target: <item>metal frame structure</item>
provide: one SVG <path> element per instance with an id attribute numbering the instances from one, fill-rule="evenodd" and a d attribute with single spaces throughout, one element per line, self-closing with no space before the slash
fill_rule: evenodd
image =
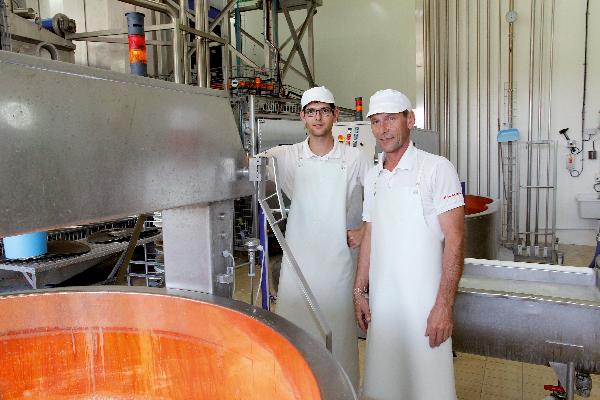
<path id="1" fill-rule="evenodd" d="M 13 271 L 21 273 L 33 289 L 37 289 L 44 288 L 46 284 L 56 284 L 84 271 L 91 266 L 113 254 L 124 251 L 128 245 L 127 241 L 118 243 L 102 244 L 89 244 L 90 250 L 88 253 L 74 257 L 60 258 L 56 260 L 41 262 L 32 261 L 27 263 L 15 262 L 0 262 L 0 270 Z M 153 242 L 161 238 L 160 234 L 148 238 L 140 239 L 136 244 L 145 246 L 148 243 Z"/>
<path id="2" fill-rule="evenodd" d="M 285 0 L 262 1 L 264 37 L 261 41 L 238 26 L 236 36 L 242 35 L 264 49 L 265 61 L 263 65 L 259 65 L 237 48 L 231 44 L 231 36 L 228 22 L 231 13 L 235 11 L 236 0 L 229 0 L 214 20 L 209 23 L 208 16 L 208 0 L 197 0 L 193 11 L 187 9 L 187 0 L 166 0 L 162 2 L 150 0 L 118 0 L 118 1 L 153 11 L 168 16 L 172 22 L 165 24 L 153 24 L 145 26 L 145 32 L 172 31 L 172 41 L 149 39 L 146 43 L 151 46 L 172 46 L 173 72 L 175 83 L 191 83 L 190 57 L 195 55 L 198 68 L 197 86 L 210 87 L 210 65 L 208 49 L 211 43 L 224 47 L 223 67 L 224 89 L 227 89 L 231 66 L 231 56 L 254 68 L 266 71 L 275 71 L 275 78 L 281 82 L 289 70 L 293 70 L 306 80 L 311 86 L 315 86 L 313 18 L 316 12 L 316 7 L 322 5 L 322 0 L 305 0 L 301 1 Z M 127 38 L 114 36 L 126 34 L 127 28 L 68 34 L 65 38 L 69 40 L 127 44 Z M 283 13 L 290 31 L 290 37 L 282 42 L 281 46 L 277 47 L 278 38 L 274 37 L 278 31 L 277 12 Z M 306 9 L 307 13 L 305 20 L 299 28 L 295 27 L 290 14 L 291 10 Z M 297 53 L 302 63 L 303 72 L 290 65 Z M 309 40 L 308 55 L 304 52 L 301 42 L 307 32 Z M 281 52 L 290 43 L 294 43 L 287 59 L 281 58 Z M 258 5 L 247 7 L 240 7 L 239 11 L 243 12 L 259 10 Z M 211 32 L 219 24 L 224 25 L 220 36 Z M 190 21 L 194 21 L 195 28 L 190 27 Z M 194 37 L 190 42 L 187 38 L 188 34 Z"/>

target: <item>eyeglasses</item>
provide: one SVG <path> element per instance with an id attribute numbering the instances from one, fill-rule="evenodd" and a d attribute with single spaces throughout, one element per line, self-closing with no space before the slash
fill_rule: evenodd
<path id="1" fill-rule="evenodd" d="M 304 110 L 304 114 L 309 117 L 314 117 L 318 113 L 323 117 L 327 117 L 331 115 L 333 112 L 332 108 L 328 107 L 325 107 L 320 109 L 308 108 Z"/>

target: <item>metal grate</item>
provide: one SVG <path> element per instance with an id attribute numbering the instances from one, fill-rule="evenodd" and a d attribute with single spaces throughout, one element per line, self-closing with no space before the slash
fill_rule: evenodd
<path id="1" fill-rule="evenodd" d="M 252 236 L 253 217 L 252 216 L 252 196 L 244 197 L 234 200 L 234 249 L 237 251 L 244 251 L 245 249 L 243 243 L 244 239 Z"/>

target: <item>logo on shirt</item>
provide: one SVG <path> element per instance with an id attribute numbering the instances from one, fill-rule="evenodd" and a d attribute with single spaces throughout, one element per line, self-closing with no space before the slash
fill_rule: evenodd
<path id="1" fill-rule="evenodd" d="M 455 197 L 462 195 L 462 193 L 461 192 L 458 192 L 448 195 L 443 196 L 443 200 L 449 199 Z"/>

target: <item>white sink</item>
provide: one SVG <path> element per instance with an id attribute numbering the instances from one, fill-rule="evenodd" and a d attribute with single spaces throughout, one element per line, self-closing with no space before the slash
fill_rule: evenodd
<path id="1" fill-rule="evenodd" d="M 598 193 L 580 193 L 576 195 L 576 200 L 578 204 L 578 210 L 580 218 L 589 219 L 600 219 L 600 199 Z"/>

